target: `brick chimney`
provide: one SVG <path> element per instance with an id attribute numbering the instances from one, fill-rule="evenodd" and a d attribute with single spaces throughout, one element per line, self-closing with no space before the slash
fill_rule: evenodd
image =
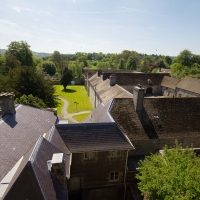
<path id="1" fill-rule="evenodd" d="M 113 75 L 110 75 L 110 86 L 114 86 L 116 84 L 116 80 L 117 78 L 115 74 L 111 74 Z"/>
<path id="2" fill-rule="evenodd" d="M 54 153 L 51 162 L 51 169 L 50 169 L 55 178 L 58 180 L 61 185 L 65 188 L 66 184 L 65 183 L 66 177 L 65 168 L 65 164 L 63 156 L 64 156 L 63 153 Z"/>
<path id="3" fill-rule="evenodd" d="M 0 116 L 1 114 L 3 118 L 6 114 L 11 114 L 13 115 L 17 112 L 15 111 L 14 98 L 14 93 L 5 92 L 1 92 L 3 93 L 0 93 Z"/>
<path id="4" fill-rule="evenodd" d="M 135 107 L 136 112 L 138 112 L 142 111 L 143 105 L 143 101 L 145 90 L 141 85 L 137 85 L 139 86 L 134 86 L 133 91 L 133 99 Z"/>

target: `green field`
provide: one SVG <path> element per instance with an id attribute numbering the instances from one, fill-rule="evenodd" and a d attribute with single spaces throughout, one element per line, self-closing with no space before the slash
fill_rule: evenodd
<path id="1" fill-rule="evenodd" d="M 82 114 L 73 116 L 73 118 L 80 122 L 87 118 L 90 114 L 91 113 L 85 113 L 87 114 Z"/>
<path id="2" fill-rule="evenodd" d="M 55 85 L 55 95 L 59 97 L 65 98 L 69 103 L 69 105 L 67 111 L 69 113 L 74 113 L 82 111 L 88 111 L 92 110 L 92 107 L 86 91 L 84 86 L 67 86 L 67 88 L 65 91 L 62 85 Z M 63 106 L 63 102 L 59 100 L 58 101 L 57 111 L 60 116 L 61 114 L 61 110 Z"/>

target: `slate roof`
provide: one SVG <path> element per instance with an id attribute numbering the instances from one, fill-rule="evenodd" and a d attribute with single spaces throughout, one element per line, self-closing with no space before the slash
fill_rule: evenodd
<path id="1" fill-rule="evenodd" d="M 70 124 L 66 125 L 62 124 L 55 125 L 55 130 L 53 131 L 57 130 L 60 135 L 65 143 L 66 145 L 72 153 L 77 153 L 91 151 L 105 151 L 125 149 L 128 150 L 133 149 L 132 145 L 127 138 L 120 130 L 116 124 L 116 123 L 111 122 L 109 123 L 88 123 L 74 124 Z"/>
<path id="2" fill-rule="evenodd" d="M 90 116 L 86 119 L 82 122 L 85 123 L 89 123 L 106 122 L 112 122 L 114 121 L 109 112 L 109 109 L 112 103 L 112 100 L 110 100 L 110 101 L 106 103 L 107 104 L 102 103 L 95 108 L 91 113 L 91 116 Z"/>
<path id="3" fill-rule="evenodd" d="M 149 118 L 154 127 L 155 130 L 159 138 L 175 137 L 184 137 L 182 136 L 189 137 L 200 137 L 200 125 L 199 121 L 200 117 L 200 98 L 196 97 L 189 97 L 177 98 L 171 97 L 173 98 L 144 98 L 143 104 Z"/>
<path id="4" fill-rule="evenodd" d="M 60 187 L 60 190 L 57 189 L 58 185 L 52 179 L 48 170 L 47 163 L 48 160 L 51 160 L 54 153 L 63 153 L 49 142 L 41 136 L 29 151 L 25 154 L 23 159 L 19 167 L 11 181 L 4 195 L 4 199 L 36 199 L 57 200 L 56 196 L 62 196 L 58 199 L 66 199 L 67 195 L 66 191 Z M 70 159 L 69 156 L 64 158 Z M 56 194 L 58 190 L 60 194 Z M 56 185 L 56 190 L 54 189 Z M 23 188 L 23 190 L 19 188 Z M 60 192 L 62 189 L 62 193 Z"/>
<path id="5" fill-rule="evenodd" d="M 1 151 L 0 156 L 0 182 L 2 179 L 21 157 L 23 155 L 29 150 L 31 146 L 35 143 L 39 136 L 46 132 L 51 128 L 53 124 L 57 123 L 57 118 L 52 112 L 39 109 L 27 106 L 21 105 L 16 106 L 16 115 L 7 115 L 0 119 L 0 147 Z"/>
<path id="6" fill-rule="evenodd" d="M 194 78 L 186 77 L 178 83 L 176 87 L 184 90 L 190 91 L 195 93 L 200 94 L 200 79 Z"/>
<path id="7" fill-rule="evenodd" d="M 161 86 L 167 87 L 175 90 L 176 86 L 181 80 L 167 76 L 164 76 L 163 80 L 162 81 Z"/>

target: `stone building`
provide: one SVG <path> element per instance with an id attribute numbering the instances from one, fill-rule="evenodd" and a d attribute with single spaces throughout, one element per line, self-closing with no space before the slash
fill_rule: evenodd
<path id="1" fill-rule="evenodd" d="M 200 79 L 194 78 L 186 77 L 182 80 L 170 77 L 165 76 L 162 81 L 161 85 L 162 89 L 162 94 L 165 96 L 182 97 L 195 97 L 200 96 L 200 88 L 199 90 L 200 83 Z"/>
<path id="2" fill-rule="evenodd" d="M 95 74 L 90 78 L 86 80 L 86 88 L 91 101 L 94 108 L 98 106 L 101 102 L 105 103 L 113 98 L 132 98 L 132 94 L 133 86 L 140 85 L 142 85 L 145 90 L 146 95 L 147 94 L 152 94 L 156 95 L 161 94 L 161 83 L 164 76 L 169 75 L 165 73 L 156 74 L 152 74 L 138 73 L 125 71 L 119 71 L 113 75 L 113 71 L 97 71 L 99 72 Z"/>
<path id="3" fill-rule="evenodd" d="M 126 171 L 128 156 L 128 152 L 134 148 L 127 136 L 125 136 L 115 122 L 101 123 L 60 124 L 56 115 L 52 112 L 21 105 L 14 106 L 13 95 L 9 93 L 4 93 L 0 95 L 1 108 L 3 116 L 0 120 L 0 138 L 1 142 L 0 165 L 1 170 L 0 177 L 0 199 L 14 199 L 44 200 L 89 199 L 112 199 L 121 200 L 125 199 L 130 187 L 126 182 Z"/>
<path id="4" fill-rule="evenodd" d="M 181 80 L 167 76 L 164 76 L 162 82 L 161 81 L 162 92 L 163 96 L 168 96 L 175 97 L 176 95 L 176 87 L 177 85 Z"/>

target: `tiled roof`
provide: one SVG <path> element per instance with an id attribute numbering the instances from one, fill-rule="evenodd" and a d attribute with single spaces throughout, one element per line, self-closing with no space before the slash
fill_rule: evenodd
<path id="1" fill-rule="evenodd" d="M 143 104 L 149 118 L 154 127 L 155 130 L 159 138 L 165 138 L 174 136 L 179 137 L 188 136 L 186 137 L 192 136 L 192 137 L 196 136 L 200 137 L 200 125 L 199 121 L 200 117 L 200 98 L 194 97 L 195 98 L 188 97 L 184 97 L 182 98 L 144 98 Z"/>
<path id="2" fill-rule="evenodd" d="M 89 151 L 101 151 L 116 150 L 125 149 L 130 150 L 128 149 L 133 149 L 132 145 L 120 130 L 116 124 L 117 123 L 88 123 L 61 125 L 62 124 L 56 125 L 55 124 L 55 128 L 61 136 L 66 145 L 72 153 L 84 152 Z"/>
<path id="3" fill-rule="evenodd" d="M 128 86 L 130 85 L 135 86 L 139 84 L 144 85 L 148 85 L 148 79 L 150 79 L 151 80 L 153 85 L 160 85 L 164 76 L 168 76 L 170 74 L 166 73 L 158 73 L 154 74 L 150 73 L 118 73 L 120 74 L 115 74 L 117 78 L 116 79 L 116 84 L 120 85 L 121 86 Z M 104 73 L 104 76 L 108 78 L 109 78 L 110 75 L 114 73 L 109 72 L 111 73 L 107 72 L 109 73 Z"/>
<path id="4" fill-rule="evenodd" d="M 133 98 L 133 95 L 129 92 L 118 85 L 116 85 L 109 87 L 108 89 L 99 94 L 99 95 L 102 101 L 105 103 L 114 98 Z"/>
<path id="5" fill-rule="evenodd" d="M 25 155 L 18 169 L 10 183 L 5 193 L 5 199 L 24 199 L 25 196 L 27 200 L 28 199 L 37 199 L 56 200 L 56 192 L 54 189 L 54 185 L 47 166 L 47 161 L 52 159 L 52 155 L 55 153 L 60 153 L 62 152 L 45 139 L 42 137 L 40 137 L 35 144 Z M 19 191 L 19 187 L 24 188 Z M 63 193 L 63 195 L 65 194 L 67 193 Z M 68 158 L 69 160 L 69 155 Z"/>
<path id="6" fill-rule="evenodd" d="M 19 160 L 21 156 L 25 154 L 31 146 L 35 143 L 39 136 L 48 131 L 57 121 L 57 117 L 51 112 L 42 110 L 27 106 L 22 105 L 18 105 L 16 109 L 16 115 L 7 115 L 0 120 L 0 147 L 1 151 L 0 156 L 0 181 L 15 164 Z"/>
<path id="7" fill-rule="evenodd" d="M 97 75 L 96 73 L 95 75 L 94 75 L 89 79 L 92 86 L 95 87 L 100 83 L 103 82 L 103 81 L 102 77 Z"/>
<path id="8" fill-rule="evenodd" d="M 175 89 L 176 86 L 181 80 L 167 76 L 164 76 L 163 80 L 162 81 L 161 86 L 167 87 L 173 89 Z"/>
<path id="9" fill-rule="evenodd" d="M 186 77 L 178 83 L 176 87 L 184 90 L 190 91 L 195 93 L 200 94 L 200 79 L 194 78 Z"/>
<path id="10" fill-rule="evenodd" d="M 114 99 L 112 105 L 110 112 L 111 115 L 122 131 L 123 133 L 127 134 L 127 135 L 131 141 L 134 141 L 134 139 L 142 139 L 140 138 L 146 139 L 148 138 L 146 134 L 139 118 L 136 112 L 135 111 L 135 107 L 133 101 L 133 99 L 122 99 L 118 98 L 120 99 Z"/>

